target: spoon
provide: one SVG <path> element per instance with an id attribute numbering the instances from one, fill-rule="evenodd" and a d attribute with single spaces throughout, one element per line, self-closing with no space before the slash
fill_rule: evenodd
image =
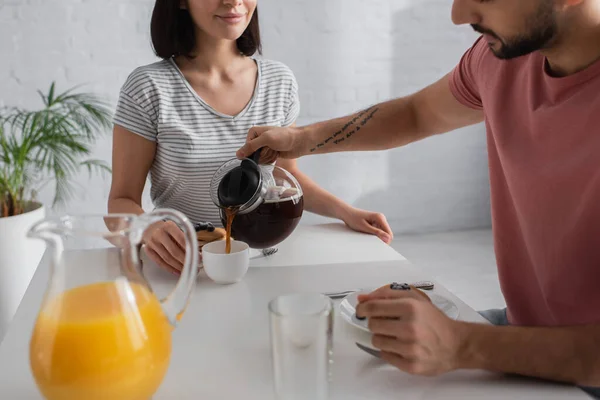
<path id="1" fill-rule="evenodd" d="M 377 358 L 381 358 L 381 354 L 380 351 L 375 350 L 360 344 L 361 343 L 355 343 L 358 348 L 373 356 Z"/>
<path id="2" fill-rule="evenodd" d="M 342 291 L 334 292 L 330 292 L 322 293 L 326 296 L 332 299 L 340 299 L 345 297 L 350 294 L 364 290 L 362 289 L 353 289 L 351 290 Z M 434 290 L 434 283 L 430 281 L 421 281 L 410 284 L 418 289 L 425 290 Z"/>

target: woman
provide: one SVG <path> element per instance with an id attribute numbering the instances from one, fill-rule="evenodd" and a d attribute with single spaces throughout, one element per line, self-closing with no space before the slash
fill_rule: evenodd
<path id="1" fill-rule="evenodd" d="M 220 225 L 218 210 L 210 200 L 209 185 L 212 175 L 221 164 L 234 157 L 236 150 L 244 144 L 249 129 L 255 125 L 288 126 L 294 124 L 299 112 L 297 83 L 291 71 L 281 63 L 250 58 L 261 49 L 256 0 L 157 0 L 152 14 L 151 35 L 155 53 L 164 60 L 135 69 L 122 88 L 114 120 L 113 155 L 113 177 L 108 206 L 109 212 L 142 214 L 141 198 L 148 172 L 151 178 L 151 196 L 155 206 L 173 208 L 186 214 L 194 223 L 209 222 Z M 278 164 L 295 176 L 303 189 L 306 210 L 325 216 L 341 219 L 352 229 L 376 235 L 388 244 L 392 238 L 392 232 L 383 215 L 356 209 L 321 188 L 299 170 L 295 161 L 282 161 Z M 144 239 L 149 256 L 162 267 L 175 272 L 181 270 L 184 259 L 184 241 L 182 232 L 171 222 L 157 223 L 146 232 Z"/>

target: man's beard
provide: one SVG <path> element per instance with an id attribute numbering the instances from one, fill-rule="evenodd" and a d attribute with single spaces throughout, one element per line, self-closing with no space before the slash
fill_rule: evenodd
<path id="1" fill-rule="evenodd" d="M 498 49 L 490 48 L 495 56 L 501 59 L 511 59 L 526 55 L 536 51 L 548 48 L 554 41 L 557 36 L 558 31 L 558 27 L 555 14 L 552 3 L 543 1 L 538 10 L 533 16 L 527 19 L 526 27 L 531 27 L 527 32 L 506 40 L 501 39 L 496 33 L 481 26 L 476 24 L 471 25 L 473 29 L 480 33 L 489 35 L 497 39 L 502 46 Z"/>

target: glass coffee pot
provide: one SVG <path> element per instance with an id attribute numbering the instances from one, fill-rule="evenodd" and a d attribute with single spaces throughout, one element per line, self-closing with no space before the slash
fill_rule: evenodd
<path id="1" fill-rule="evenodd" d="M 220 208 L 220 215 L 222 223 L 226 228 L 228 223 L 227 219 L 232 217 L 231 226 L 231 236 L 235 239 L 247 243 L 251 248 L 264 249 L 275 246 L 285 240 L 295 229 L 299 223 L 304 209 L 303 192 L 298 182 L 294 176 L 283 168 L 269 164 L 259 164 L 261 150 L 259 150 L 250 157 L 242 160 L 232 159 L 221 166 L 213 176 L 210 189 L 213 202 Z"/>
<path id="2" fill-rule="evenodd" d="M 175 210 L 159 210 L 145 215 L 68 216 L 48 219 L 35 224 L 28 233 L 29 237 L 44 239 L 51 257 L 51 276 L 43 302 L 34 327 L 30 343 L 30 364 L 34 379 L 42 395 L 48 400 L 103 399 L 137 400 L 150 399 L 160 385 L 168 369 L 171 352 L 171 333 L 185 309 L 196 280 L 198 269 L 198 254 L 195 230 L 187 218 Z M 184 232 L 186 243 L 185 263 L 179 280 L 171 294 L 163 299 L 157 298 L 142 274 L 139 250 L 144 232 L 152 223 L 172 219 Z"/>

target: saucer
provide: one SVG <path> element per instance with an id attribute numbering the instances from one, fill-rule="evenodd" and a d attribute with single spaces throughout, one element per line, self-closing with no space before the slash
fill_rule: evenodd
<path id="1" fill-rule="evenodd" d="M 257 249 L 250 248 L 249 251 L 249 258 L 252 259 L 258 258 L 262 256 L 262 251 Z"/>

